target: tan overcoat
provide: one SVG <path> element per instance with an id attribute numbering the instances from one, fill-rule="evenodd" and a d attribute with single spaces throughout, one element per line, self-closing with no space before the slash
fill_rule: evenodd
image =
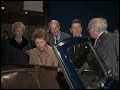
<path id="1" fill-rule="evenodd" d="M 58 66 L 58 59 L 54 53 L 52 47 L 47 44 L 45 47 L 44 51 L 43 49 L 42 51 L 37 48 L 37 47 L 30 50 L 29 53 L 29 64 L 38 65 L 52 66 Z"/>

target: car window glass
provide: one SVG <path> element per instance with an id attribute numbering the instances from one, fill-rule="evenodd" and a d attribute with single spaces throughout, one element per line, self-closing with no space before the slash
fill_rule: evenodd
<path id="1" fill-rule="evenodd" d="M 86 88 L 92 89 L 92 88 L 94 89 L 98 87 L 100 81 L 101 82 L 104 80 L 105 76 L 104 76 L 100 66 L 98 64 L 100 63 L 96 62 L 95 58 L 96 59 L 94 55 L 91 51 L 91 49 L 86 43 L 82 43 L 82 44 L 75 45 L 69 48 L 68 48 L 67 52 L 68 52 L 69 59 L 71 63 L 75 69 L 80 79 L 83 83 Z"/>

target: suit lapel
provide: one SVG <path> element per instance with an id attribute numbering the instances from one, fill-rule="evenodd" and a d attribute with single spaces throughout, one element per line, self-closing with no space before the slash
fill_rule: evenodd
<path id="1" fill-rule="evenodd" d="M 50 34 L 49 37 L 49 41 L 50 45 L 54 45 L 55 43 L 55 41 L 53 35 Z"/>
<path id="2" fill-rule="evenodd" d="M 101 34 L 96 43 L 95 48 L 99 48 L 98 47 L 101 43 L 101 41 L 103 41 L 106 34 L 105 32 Z"/>

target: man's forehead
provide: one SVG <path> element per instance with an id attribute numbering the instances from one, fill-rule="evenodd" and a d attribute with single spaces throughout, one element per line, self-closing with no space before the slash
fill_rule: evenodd
<path id="1" fill-rule="evenodd" d="M 51 27 L 56 27 L 58 25 L 55 23 L 51 23 L 51 25 L 50 23 Z"/>
<path id="2" fill-rule="evenodd" d="M 51 19 L 50 24 L 56 24 L 59 23 L 55 20 L 52 20 Z"/>
<path id="3" fill-rule="evenodd" d="M 81 24 L 79 23 L 72 23 L 72 25 L 80 25 L 81 27 Z"/>

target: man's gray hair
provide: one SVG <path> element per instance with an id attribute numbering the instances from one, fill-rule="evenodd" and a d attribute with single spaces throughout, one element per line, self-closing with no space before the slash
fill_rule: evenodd
<path id="1" fill-rule="evenodd" d="M 56 23 L 59 29 L 60 29 L 60 25 L 58 21 L 56 20 L 51 20 L 48 24 L 48 28 L 50 28 L 50 24 L 52 23 Z"/>
<path id="2" fill-rule="evenodd" d="M 108 27 L 107 20 L 101 17 L 99 18 L 95 18 L 91 20 L 90 26 L 92 29 L 93 27 L 95 31 L 96 30 L 98 32 L 102 32 L 107 30 L 107 25 Z"/>
<path id="3" fill-rule="evenodd" d="M 100 18 L 103 22 L 103 30 L 107 31 L 105 30 L 107 30 L 108 23 L 107 25 L 107 20 L 101 17 Z"/>

